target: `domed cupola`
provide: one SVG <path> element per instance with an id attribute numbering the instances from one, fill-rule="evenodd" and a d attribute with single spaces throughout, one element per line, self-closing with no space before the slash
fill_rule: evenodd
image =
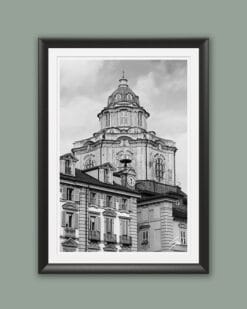
<path id="1" fill-rule="evenodd" d="M 149 113 L 139 104 L 139 97 L 130 89 L 128 85 L 128 81 L 125 76 L 123 70 L 123 74 L 119 81 L 119 85 L 117 89 L 109 96 L 107 105 L 98 115 L 100 123 L 101 130 L 107 130 L 108 132 L 123 131 L 129 130 L 135 128 L 141 132 L 147 130 L 147 118 L 149 117 Z M 109 131 L 110 127 L 112 129 Z"/>
<path id="2" fill-rule="evenodd" d="M 128 85 L 128 81 L 124 74 L 124 70 L 122 76 L 119 80 L 119 85 L 117 89 L 109 96 L 108 101 L 108 107 L 123 106 L 123 105 L 132 106 L 139 106 L 139 97 L 130 89 Z"/>

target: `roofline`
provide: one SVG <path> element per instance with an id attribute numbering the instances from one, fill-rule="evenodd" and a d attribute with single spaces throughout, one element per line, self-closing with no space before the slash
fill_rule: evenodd
<path id="1" fill-rule="evenodd" d="M 119 188 L 120 187 L 114 188 L 114 184 L 107 184 L 103 183 L 103 182 L 97 185 L 98 184 L 89 184 L 86 182 L 76 179 L 72 179 L 70 178 L 71 176 L 60 173 L 60 181 L 66 181 L 73 185 L 97 189 L 102 191 L 102 187 L 104 188 L 103 190 L 109 192 L 110 192 L 113 190 L 116 192 L 120 192 L 120 194 L 123 194 L 124 191 L 125 195 L 130 195 L 139 198 L 141 197 L 141 194 L 140 194 L 136 191 L 128 189 L 126 191 L 125 187 Z M 110 185 L 111 187 L 108 186 Z"/>
<path id="2" fill-rule="evenodd" d="M 112 165 L 111 163 L 107 162 L 105 163 L 104 163 L 100 165 L 94 166 L 90 168 L 81 170 L 82 169 L 76 169 L 79 170 L 82 172 L 86 172 L 99 169 L 102 168 L 104 168 L 104 166 L 109 165 L 111 166 L 114 171 L 115 169 Z"/>
<path id="3" fill-rule="evenodd" d="M 101 114 L 102 114 L 106 111 L 120 109 L 128 108 L 133 109 L 140 109 L 144 112 L 146 113 L 148 119 L 149 116 L 150 118 L 150 113 L 146 111 L 146 109 L 142 106 L 141 105 L 135 106 L 123 105 L 121 106 L 117 106 L 111 107 L 107 106 L 102 109 L 97 115 L 98 119 Z"/>
<path id="4" fill-rule="evenodd" d="M 174 198 L 169 196 L 165 196 L 163 197 L 152 197 L 151 199 L 151 197 L 146 200 L 145 201 L 145 197 L 142 201 L 142 199 L 138 201 L 138 205 L 136 206 L 144 206 L 144 205 L 152 203 L 153 201 L 158 202 L 169 201 L 174 203 L 177 199 L 178 198 Z"/>

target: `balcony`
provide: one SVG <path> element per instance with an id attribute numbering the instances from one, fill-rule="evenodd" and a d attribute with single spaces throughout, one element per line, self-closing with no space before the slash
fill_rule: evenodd
<path id="1" fill-rule="evenodd" d="M 141 245 L 143 246 L 147 246 L 148 244 L 148 240 L 142 240 Z"/>
<path id="2" fill-rule="evenodd" d="M 71 238 L 75 238 L 75 228 L 67 227 L 65 227 L 64 230 L 64 237 Z"/>
<path id="3" fill-rule="evenodd" d="M 120 235 L 120 244 L 125 245 L 132 245 L 132 237 L 127 235 Z"/>
<path id="4" fill-rule="evenodd" d="M 100 232 L 95 230 L 89 230 L 88 239 L 91 241 L 100 241 Z"/>
<path id="5" fill-rule="evenodd" d="M 109 233 L 105 233 L 104 236 L 104 241 L 108 243 L 116 243 L 116 234 Z"/>

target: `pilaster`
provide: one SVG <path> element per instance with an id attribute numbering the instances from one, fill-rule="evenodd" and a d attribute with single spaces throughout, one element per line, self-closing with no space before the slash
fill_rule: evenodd
<path id="1" fill-rule="evenodd" d="M 130 201 L 131 205 L 130 210 L 131 210 L 130 231 L 130 235 L 132 238 L 132 242 L 131 251 L 137 251 L 137 199 L 135 198 L 131 198 Z"/>
<path id="2" fill-rule="evenodd" d="M 169 251 L 170 249 L 171 243 L 173 239 L 173 224 L 172 207 L 172 203 L 170 202 L 163 202 L 160 208 L 161 226 L 161 247 L 162 251 Z"/>
<path id="3" fill-rule="evenodd" d="M 87 190 L 84 188 L 82 188 L 80 192 L 79 199 L 79 251 L 86 251 L 86 237 L 87 239 L 86 230 L 86 220 L 87 216 L 86 212 L 87 204 L 86 206 L 87 200 L 87 196 L 86 198 Z"/>

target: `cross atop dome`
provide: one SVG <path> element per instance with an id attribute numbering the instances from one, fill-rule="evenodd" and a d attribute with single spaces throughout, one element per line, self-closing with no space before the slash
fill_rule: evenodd
<path id="1" fill-rule="evenodd" d="M 122 73 L 122 77 L 119 79 L 120 85 L 119 83 L 119 87 L 127 87 L 128 86 L 127 83 L 128 81 L 126 77 L 125 79 L 125 72 L 123 69 Z"/>

